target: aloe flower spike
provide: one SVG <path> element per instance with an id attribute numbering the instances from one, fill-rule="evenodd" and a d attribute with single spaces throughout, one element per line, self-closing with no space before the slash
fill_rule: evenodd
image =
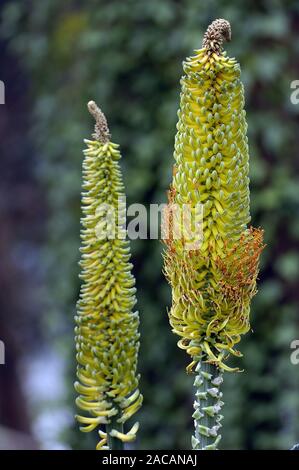
<path id="1" fill-rule="evenodd" d="M 78 380 L 75 384 L 75 388 L 78 393 L 76 404 L 85 413 L 76 417 L 81 426 L 81 431 L 86 432 L 98 429 L 100 439 L 97 448 L 103 450 L 122 449 L 125 442 L 134 442 L 139 424 L 135 423 L 126 433 L 123 426 L 136 412 L 142 404 L 142 396 L 139 391 L 138 384 L 137 364 L 139 345 L 139 313 L 133 310 L 136 302 L 135 293 L 135 280 L 131 272 L 130 247 L 126 235 L 123 210 L 124 188 L 119 163 L 121 157 L 118 145 L 111 142 L 107 121 L 103 113 L 94 102 L 90 101 L 87 108 L 96 120 L 93 140 L 85 140 L 88 149 L 84 150 L 82 208 L 83 212 L 81 238 L 82 242 L 80 263 L 82 284 L 77 305 L 75 336 L 78 362 L 77 373 Z"/>
<path id="2" fill-rule="evenodd" d="M 223 371 L 235 371 L 239 369 L 229 367 L 226 362 L 229 355 L 242 356 L 235 348 L 242 335 L 250 329 L 249 316 L 251 299 L 255 293 L 260 254 L 263 248 L 263 230 L 250 227 L 249 184 L 249 160 L 246 115 L 244 108 L 244 93 L 240 75 L 240 67 L 236 60 L 228 57 L 223 50 L 223 42 L 231 39 L 231 30 L 229 22 L 223 19 L 216 19 L 208 28 L 203 39 L 203 47 L 183 63 L 184 75 L 181 80 L 181 91 L 179 117 L 175 142 L 173 178 L 169 193 L 169 201 L 164 220 L 165 228 L 164 233 L 168 233 L 178 218 L 174 210 L 179 206 L 185 216 L 187 206 L 194 220 L 194 226 L 201 228 L 202 236 L 190 232 L 186 227 L 185 219 L 181 220 L 182 236 L 165 236 L 164 271 L 172 289 L 172 305 L 169 318 L 173 332 L 179 336 L 178 346 L 186 351 L 192 359 L 186 371 L 195 372 L 194 433 L 192 440 L 193 449 L 217 450 L 220 439 L 222 396 L 220 389 Z"/>

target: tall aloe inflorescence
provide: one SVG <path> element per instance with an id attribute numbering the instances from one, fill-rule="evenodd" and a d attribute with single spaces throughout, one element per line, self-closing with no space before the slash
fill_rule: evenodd
<path id="1" fill-rule="evenodd" d="M 172 306 L 169 316 L 173 331 L 182 338 L 178 342 L 179 347 L 186 350 L 192 359 L 187 371 L 196 371 L 194 413 L 195 434 L 192 439 L 193 449 L 217 449 L 220 438 L 222 395 L 220 390 L 223 370 L 237 370 L 228 367 L 225 360 L 229 354 L 241 355 L 234 347 L 240 340 L 240 336 L 250 329 L 249 319 L 250 301 L 256 291 L 259 257 L 263 247 L 263 230 L 247 227 L 250 221 L 249 192 L 249 158 L 246 132 L 247 128 L 244 106 L 243 86 L 240 80 L 240 67 L 236 60 L 228 57 L 222 50 L 223 41 L 231 38 L 230 24 L 226 20 L 218 19 L 210 25 L 204 36 L 202 49 L 195 51 L 195 56 L 187 59 L 183 65 L 185 74 L 181 81 L 182 88 L 175 143 L 173 180 L 170 188 L 168 209 L 166 213 L 166 225 L 171 226 L 173 219 L 173 207 L 188 205 L 193 216 L 198 205 L 202 206 L 202 242 L 195 248 L 186 243 L 185 231 L 182 238 L 170 236 L 165 240 L 167 247 L 165 254 L 165 272 L 172 288 Z"/>
<path id="2" fill-rule="evenodd" d="M 117 144 L 111 143 L 106 118 L 94 102 L 88 102 L 89 110 L 96 120 L 94 140 L 85 140 L 87 147 L 83 163 L 82 225 L 81 272 L 82 285 L 77 307 L 76 325 L 75 329 L 78 367 L 77 374 L 79 381 L 75 383 L 75 388 L 79 395 L 76 401 L 79 408 L 85 412 L 86 416 L 78 415 L 77 420 L 83 425 L 80 430 L 87 432 L 99 427 L 100 441 L 96 449 L 111 449 L 122 448 L 123 442 L 135 440 L 138 423 L 134 424 L 130 431 L 124 433 L 123 424 L 141 407 L 142 397 L 138 388 L 139 377 L 136 372 L 139 343 L 139 335 L 138 331 L 139 319 L 138 312 L 133 311 L 136 302 L 135 295 L 135 281 L 131 271 L 129 243 L 126 239 L 123 215 L 124 188 L 118 161 L 121 157 Z M 100 428 L 105 425 L 105 431 Z"/>

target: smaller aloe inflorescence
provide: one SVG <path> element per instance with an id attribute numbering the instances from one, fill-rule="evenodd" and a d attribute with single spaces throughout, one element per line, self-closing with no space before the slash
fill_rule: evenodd
<path id="1" fill-rule="evenodd" d="M 135 293 L 135 280 L 131 272 L 129 243 L 126 239 L 126 232 L 122 213 L 124 193 L 124 188 L 118 161 L 121 157 L 117 144 L 111 142 L 106 117 L 92 100 L 87 107 L 96 120 L 94 136 L 94 140 L 85 140 L 87 147 L 83 163 L 82 225 L 81 238 L 82 242 L 80 263 L 82 284 L 77 307 L 76 326 L 75 330 L 78 368 L 77 373 L 78 380 L 75 384 L 75 388 L 79 395 L 75 403 L 86 414 L 77 416 L 81 431 L 88 432 L 100 427 L 99 432 L 100 440 L 96 449 L 113 449 L 122 448 L 123 442 L 134 441 L 139 423 L 134 424 L 128 432 L 124 432 L 123 425 L 142 405 L 142 396 L 138 390 L 139 377 L 136 373 L 139 344 L 139 316 L 137 311 L 133 311 L 136 302 Z M 107 212 L 114 214 L 113 220 L 107 216 Z M 117 224 L 111 228 L 111 222 Z"/>
<path id="2" fill-rule="evenodd" d="M 256 282 L 259 266 L 259 257 L 263 247 L 263 230 L 247 227 L 250 221 L 249 174 L 249 156 L 243 86 L 240 77 L 240 67 L 236 60 L 228 57 L 223 50 L 223 42 L 232 38 L 230 24 L 225 19 L 217 19 L 209 26 L 204 36 L 202 48 L 195 51 L 195 55 L 183 62 L 184 74 L 181 81 L 182 87 L 175 144 L 173 180 L 169 192 L 169 203 L 165 219 L 168 228 L 173 222 L 173 207 L 189 207 L 194 216 L 197 206 L 202 207 L 202 242 L 194 249 L 189 249 L 188 231 L 183 231 L 183 236 L 177 239 L 170 237 L 166 239 L 165 274 L 172 288 L 172 307 L 168 315 L 174 332 L 181 337 L 177 345 L 186 351 L 192 358 L 187 370 L 196 372 L 195 385 L 194 419 L 195 431 L 192 441 L 193 449 L 217 449 L 220 439 L 222 396 L 220 389 L 223 370 L 234 371 L 225 363 L 229 354 L 242 355 L 235 348 L 242 335 L 250 329 L 249 317 L 251 300 L 256 292 Z"/>

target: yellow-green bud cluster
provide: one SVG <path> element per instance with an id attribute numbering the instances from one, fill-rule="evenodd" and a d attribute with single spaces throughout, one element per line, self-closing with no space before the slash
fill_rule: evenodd
<path id="1" fill-rule="evenodd" d="M 181 337 L 178 345 L 192 357 L 191 370 L 202 356 L 226 370 L 232 370 L 223 362 L 227 353 L 240 354 L 232 348 L 240 339 L 240 335 L 249 331 L 249 319 L 250 301 L 256 290 L 259 255 L 262 249 L 262 230 L 246 227 L 250 220 L 249 193 L 247 127 L 244 106 L 244 94 L 240 76 L 240 65 L 221 51 L 220 42 L 214 39 L 200 50 L 195 51 L 195 56 L 187 59 L 183 66 L 185 74 L 180 82 L 182 86 L 174 155 L 175 161 L 172 184 L 169 193 L 169 208 L 166 212 L 166 223 L 171 224 L 171 207 L 175 204 L 182 207 L 187 204 L 193 209 L 200 203 L 203 209 L 203 219 L 202 223 L 203 241 L 197 249 L 188 250 L 185 239 L 168 238 L 165 256 L 165 273 L 172 287 L 173 301 L 169 317 L 173 331 Z"/>
<path id="2" fill-rule="evenodd" d="M 126 240 L 120 201 L 125 194 L 119 164 L 120 154 L 118 146 L 106 138 L 102 140 L 86 140 L 87 148 L 84 152 L 82 208 L 83 213 L 81 237 L 82 241 L 80 266 L 82 283 L 80 295 L 77 306 L 76 326 L 75 330 L 78 368 L 77 375 L 79 381 L 75 383 L 75 388 L 79 395 L 76 401 L 79 408 L 85 412 L 84 416 L 77 416 L 77 420 L 84 425 L 80 429 L 85 432 L 91 431 L 99 426 L 114 423 L 124 423 L 141 407 L 142 397 L 138 388 L 139 377 L 136 372 L 139 343 L 139 335 L 138 331 L 139 319 L 138 312 L 133 310 L 136 302 L 135 293 L 135 280 L 131 272 L 129 241 Z M 134 440 L 138 426 L 137 422 L 128 433 L 124 433 L 116 429 L 110 430 L 110 436 L 104 430 L 99 431 L 100 439 L 97 449 L 108 449 L 109 436 L 126 441 Z M 110 239 L 107 212 L 101 208 L 109 207 L 114 210 L 116 225 L 115 236 Z M 106 229 L 107 237 L 101 236 Z"/>

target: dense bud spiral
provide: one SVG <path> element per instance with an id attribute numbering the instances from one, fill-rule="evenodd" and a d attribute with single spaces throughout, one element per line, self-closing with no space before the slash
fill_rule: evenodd
<path id="1" fill-rule="evenodd" d="M 126 234 L 122 212 L 124 193 L 124 188 L 118 161 L 121 157 L 117 144 L 111 143 L 106 118 L 93 101 L 87 105 L 96 120 L 94 140 L 85 140 L 87 147 L 83 163 L 82 224 L 81 238 L 82 242 L 80 267 L 82 283 L 80 297 L 77 304 L 76 329 L 75 328 L 78 367 L 77 374 L 79 381 L 75 383 L 75 388 L 79 395 L 76 401 L 79 408 L 85 411 L 86 416 L 77 416 L 77 420 L 83 425 L 80 429 L 85 432 L 91 431 L 102 425 L 106 425 L 106 432 L 99 430 L 100 440 L 97 449 L 108 449 L 111 438 L 118 439 L 125 442 L 135 440 L 138 422 L 126 433 L 122 432 L 121 426 L 141 407 L 142 397 L 138 388 L 139 377 L 136 372 L 139 343 L 139 335 L 138 331 L 139 319 L 138 312 L 133 311 L 136 302 L 135 293 L 135 280 L 131 272 L 129 243 L 126 239 Z"/>
<path id="2" fill-rule="evenodd" d="M 179 347 L 186 350 L 192 360 L 187 370 L 194 370 L 200 361 L 214 366 L 216 370 L 208 372 L 209 381 L 217 379 L 218 370 L 232 370 L 224 361 L 229 354 L 240 355 L 233 347 L 240 341 L 240 336 L 250 329 L 249 319 L 250 301 L 256 291 L 259 258 L 262 248 L 262 230 L 248 227 L 250 221 L 249 192 L 249 163 L 246 116 L 244 108 L 244 94 L 240 74 L 240 67 L 234 58 L 229 58 L 222 50 L 222 42 L 231 38 L 230 24 L 225 20 L 219 19 L 210 25 L 204 37 L 203 48 L 195 51 L 195 56 L 186 59 L 183 65 L 184 75 L 181 80 L 181 93 L 174 156 L 173 178 L 169 193 L 169 202 L 165 217 L 165 225 L 171 226 L 173 219 L 172 206 L 190 207 L 193 214 L 198 204 L 202 206 L 202 242 L 194 249 L 190 249 L 185 237 L 177 238 L 170 236 L 165 240 L 167 247 L 165 254 L 165 273 L 172 288 L 172 305 L 169 315 L 170 323 L 174 332 L 181 337 L 178 343 Z M 194 448 L 199 448 L 199 433 L 211 437 L 206 448 L 215 448 L 219 440 L 216 432 L 220 426 L 218 416 L 222 403 L 218 394 L 218 401 L 213 409 L 215 426 L 209 426 L 208 419 L 203 427 L 200 420 L 205 420 L 206 411 L 199 411 L 199 401 L 195 402 L 197 429 L 193 442 Z M 202 369 L 197 369 L 199 374 L 196 386 L 202 386 Z M 207 400 L 206 392 L 198 391 L 200 398 Z M 212 407 L 205 407 L 210 412 Z"/>

